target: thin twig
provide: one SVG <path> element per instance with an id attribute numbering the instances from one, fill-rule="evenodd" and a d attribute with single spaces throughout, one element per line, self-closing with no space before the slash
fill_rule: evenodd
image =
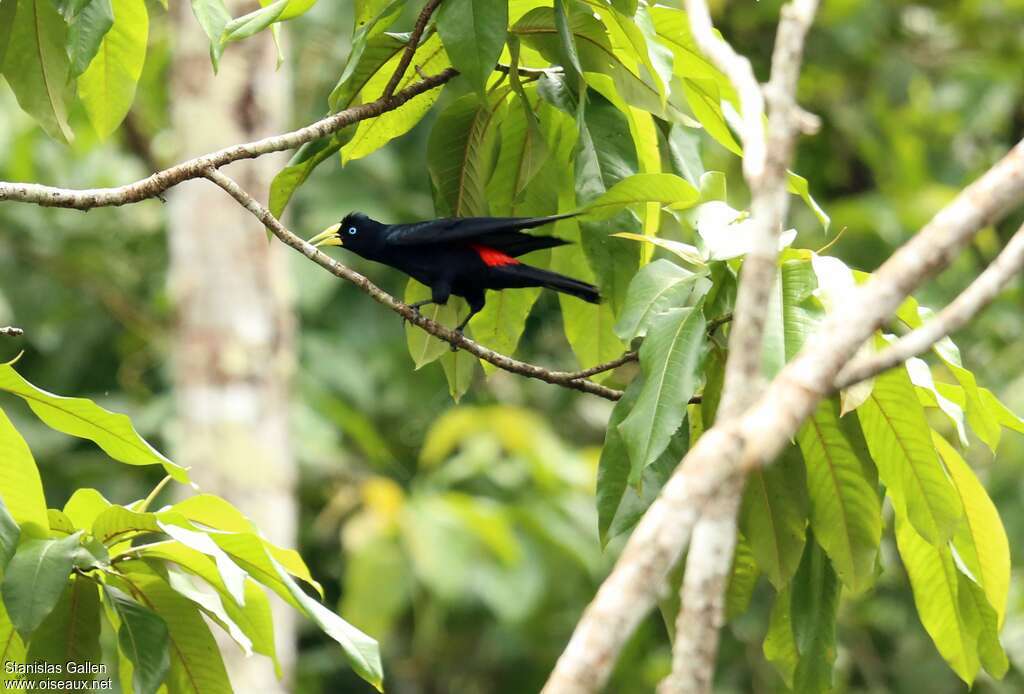
<path id="1" fill-rule="evenodd" d="M 188 160 L 133 183 L 113 188 L 75 190 L 28 183 L 0 182 L 0 202 L 7 201 L 27 202 L 46 207 L 58 207 L 86 210 L 98 207 L 118 206 L 157 197 L 171 187 L 187 180 L 204 177 L 204 172 L 211 167 L 218 168 L 235 161 L 256 158 L 269 153 L 291 149 L 334 133 L 351 124 L 392 111 L 416 96 L 446 83 L 459 74 L 453 67 L 408 86 L 387 99 L 382 99 L 349 108 L 291 132 L 229 147 Z"/>
<path id="2" fill-rule="evenodd" d="M 992 263 L 960 294 L 948 305 L 920 327 L 901 337 L 881 351 L 853 361 L 843 368 L 836 380 L 835 389 L 841 389 L 870 378 L 930 349 L 934 344 L 964 326 L 986 307 L 1024 266 L 1024 225 L 1022 225 Z"/>
<path id="3" fill-rule="evenodd" d="M 263 206 L 242 189 L 235 181 L 216 168 L 209 167 L 203 175 L 222 188 L 255 217 L 280 240 L 341 279 L 345 279 L 379 302 L 430 334 L 497 367 L 507 371 L 571 389 L 596 395 L 609 400 L 618 400 L 623 393 L 579 377 L 573 372 L 554 371 L 509 357 L 489 349 L 433 320 L 428 318 L 395 298 L 372 283 L 369 279 L 336 261 L 290 231 Z"/>
<path id="4" fill-rule="evenodd" d="M 428 0 L 418 17 L 396 69 L 386 86 L 381 97 L 385 101 L 391 98 L 405 74 L 414 55 L 419 46 L 419 42 L 431 16 L 442 0 Z"/>
<path id="5" fill-rule="evenodd" d="M 17 337 L 22 336 L 24 331 L 19 328 L 11 326 L 5 327 L 0 327 L 0 336 L 11 337 Z"/>
<path id="6" fill-rule="evenodd" d="M 627 363 L 637 361 L 639 354 L 635 351 L 629 351 L 617 358 L 604 363 L 599 364 L 592 367 L 571 373 L 573 380 L 587 378 L 597 374 L 615 369 Z"/>

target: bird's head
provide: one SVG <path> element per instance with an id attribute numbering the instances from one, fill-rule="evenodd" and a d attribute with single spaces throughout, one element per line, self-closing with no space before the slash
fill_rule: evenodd
<path id="1" fill-rule="evenodd" d="M 327 228 L 308 241 L 315 246 L 341 246 L 360 255 L 371 254 L 383 238 L 380 231 L 386 226 L 359 212 L 353 212 L 344 217 L 340 222 Z"/>

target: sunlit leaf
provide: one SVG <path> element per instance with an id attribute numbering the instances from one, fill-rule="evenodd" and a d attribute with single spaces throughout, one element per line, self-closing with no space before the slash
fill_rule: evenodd
<path id="1" fill-rule="evenodd" d="M 80 532 L 60 539 L 29 540 L 22 543 L 6 567 L 2 585 L 2 597 L 9 617 L 23 640 L 27 642 L 36 629 L 56 606 L 63 592 L 73 565 L 75 551 L 80 545 Z"/>
<path id="2" fill-rule="evenodd" d="M 93 581 L 81 576 L 66 577 L 62 593 L 54 608 L 34 632 L 27 655 L 27 662 L 47 663 L 61 667 L 62 679 L 73 682 L 93 681 L 95 675 L 89 671 L 89 667 L 102 662 L 100 643 L 100 605 L 98 587 Z M 31 679 L 52 679 L 52 675 L 44 676 Z"/>
<path id="3" fill-rule="evenodd" d="M 667 260 L 658 260 L 641 268 L 630 284 L 619 320 L 615 328 L 616 334 L 622 339 L 627 342 L 637 337 L 644 337 L 655 318 L 670 309 L 683 307 L 687 305 L 689 299 L 708 287 L 706 282 L 699 282 L 704 275 L 689 271 Z"/>
<path id="4" fill-rule="evenodd" d="M 3 463 L 0 467 L 0 497 L 9 513 L 18 524 L 31 524 L 38 531 L 44 531 L 49 527 L 47 509 L 38 469 L 27 444 L 0 408 L 0 459 Z"/>
<path id="5" fill-rule="evenodd" d="M 440 6 L 437 16 L 437 29 L 454 66 L 467 79 L 473 88 L 482 93 L 488 78 L 500 54 L 505 41 L 508 24 L 508 3 L 489 0 L 449 0 Z"/>

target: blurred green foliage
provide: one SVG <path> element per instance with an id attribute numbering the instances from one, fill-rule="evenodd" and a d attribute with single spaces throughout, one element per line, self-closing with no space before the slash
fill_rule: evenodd
<path id="1" fill-rule="evenodd" d="M 291 258 L 301 330 L 293 419 L 301 473 L 302 553 L 344 615 L 381 640 L 391 692 L 519 692 L 538 689 L 621 543 L 600 551 L 593 500 L 596 460 L 611 404 L 499 372 L 476 383 L 459 407 L 453 406 L 439 365 L 413 372 L 399 318 L 297 257 Z M 1024 135 L 1024 1 L 925 2 L 843 0 L 825 3 L 809 39 L 799 102 L 824 120 L 820 135 L 802 140 L 796 165 L 833 221 L 828 239 L 808 209 L 793 205 L 798 247 L 817 248 L 842 233 L 831 252 L 859 270 L 872 270 L 964 185 Z M 28 379 L 52 391 L 92 397 L 115 410 L 131 411 L 142 434 L 160 445 L 171 437 L 165 336 L 172 318 L 165 294 L 166 246 L 160 202 L 83 213 L 0 205 L 0 322 L 31 328 L 24 339 L 0 341 L 0 359 L 27 350 L 18 367 Z M 167 23 L 154 21 L 137 100 L 116 141 L 101 146 L 92 138 L 81 106 L 68 115 L 78 139 L 70 146 L 53 142 L 19 111 L 9 90 L 0 87 L 0 178 L 85 187 L 113 185 L 144 175 L 153 162 L 176 159 L 166 120 Z M 918 621 L 906 578 L 890 531 L 882 539 L 882 572 L 870 597 L 843 600 L 839 618 L 837 680 L 847 692 L 962 692 Z M 300 233 L 320 229 L 354 208 L 386 221 L 425 218 L 434 213 L 424 156 L 433 113 L 406 136 L 342 170 L 334 158 L 317 169 L 289 206 L 289 225 Z M 294 125 L 317 119 L 348 55 L 352 13 L 347 4 L 321 3 L 288 25 L 288 66 L 293 66 Z M 1024 412 L 1024 279 L 1018 278 L 980 318 L 957 337 L 966 364 L 1015 411 Z M 157 479 L 119 474 L 91 448 L 44 429 L 27 417 L 15 420 L 39 459 L 51 506 L 61 507 L 76 486 L 96 486 L 109 498 L 141 497 Z M 725 628 L 716 687 L 722 692 L 777 691 L 782 682 L 761 654 L 773 593 L 763 578 L 754 590 L 750 610 Z M 999 508 L 1013 549 L 1024 543 L 1024 438 L 1006 433 L 995 466 L 984 446 L 972 446 L 970 460 Z M 780 1 L 716 3 L 718 26 L 765 78 Z M 652 616 L 630 642 L 608 691 L 648 692 L 669 667 L 668 637 L 660 618 Z M 310 629 L 301 642 L 297 692 L 370 691 L 336 656 L 328 639 Z M 917 296 L 928 306 L 942 306 L 990 260 L 1021 221 L 1020 214 L 980 234 L 972 248 Z M 559 325 L 557 299 L 542 294 L 520 344 L 523 358 L 559 368 L 574 364 Z M 1003 638 L 1012 668 L 1004 681 L 978 680 L 979 691 L 1012 692 L 1024 689 L 1024 595 L 1017 566 Z M 738 159 L 707 137 L 700 144 L 705 167 L 739 181 Z M 399 274 L 346 257 L 390 292 L 401 295 L 405 282 Z"/>

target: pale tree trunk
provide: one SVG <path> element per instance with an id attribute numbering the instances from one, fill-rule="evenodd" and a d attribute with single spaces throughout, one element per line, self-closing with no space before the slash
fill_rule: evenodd
<path id="1" fill-rule="evenodd" d="M 176 460 L 192 468 L 191 475 L 204 491 L 220 495 L 238 505 L 272 541 L 294 547 L 296 537 L 295 464 L 288 433 L 289 384 L 294 362 L 294 321 L 291 311 L 283 245 L 269 242 L 262 227 L 218 187 L 202 179 L 181 184 L 169 196 L 170 284 L 177 317 L 172 344 L 177 415 L 175 429 Z M 171 111 L 178 157 L 190 156 L 283 131 L 287 123 L 286 100 L 288 86 L 284 70 L 275 71 L 276 51 L 268 31 L 229 47 L 215 76 L 209 60 L 209 43 L 185 3 L 171 3 L 176 16 L 171 77 Z M 286 692 L 286 684 L 277 682 L 270 660 L 259 655 L 248 659 L 228 640 L 221 647 L 236 692 Z M 288 679 L 295 657 L 295 623 L 293 613 L 276 600 L 274 619 L 278 655 Z M 265 191 L 282 159 L 271 156 L 237 165 L 233 173 L 249 191 Z M 229 8 L 236 16 L 252 7 L 229 2 Z"/>

